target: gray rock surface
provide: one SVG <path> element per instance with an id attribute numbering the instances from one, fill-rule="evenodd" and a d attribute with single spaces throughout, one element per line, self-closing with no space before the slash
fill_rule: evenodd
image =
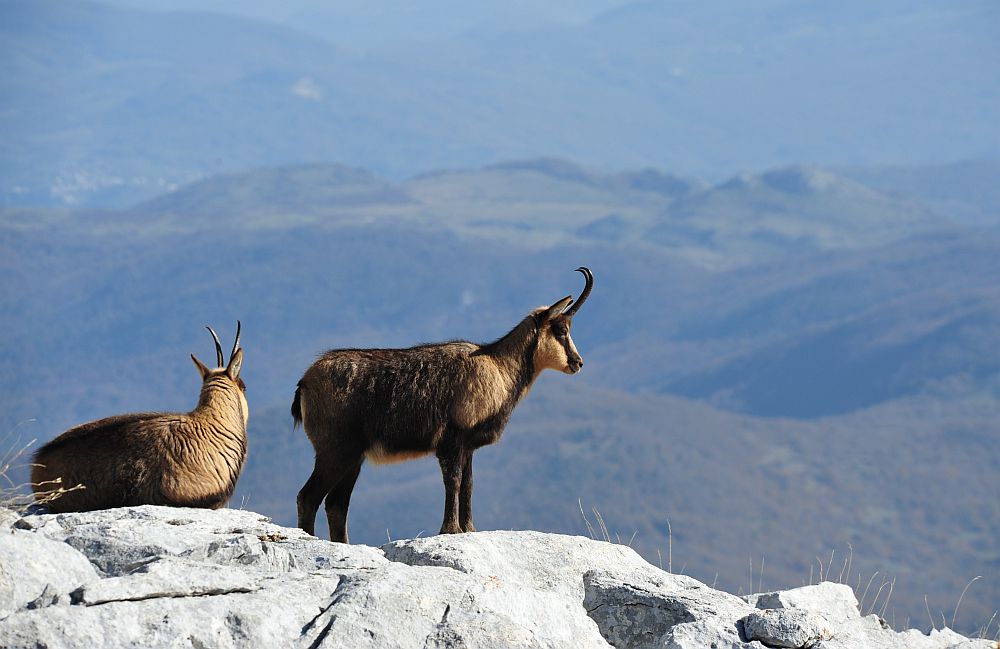
<path id="1" fill-rule="evenodd" d="M 860 617 L 849 589 L 831 584 L 753 596 L 748 602 L 685 577 L 669 574 L 650 565 L 627 547 L 580 538 L 531 532 L 488 532 L 400 541 L 378 548 L 332 544 L 293 529 L 276 526 L 254 512 L 231 510 L 212 511 L 148 506 L 63 515 L 0 516 L 0 592 L 0 647 L 163 647 L 530 648 L 672 647 L 676 648 L 853 647 L 986 649 L 989 643 L 969 640 L 946 629 L 928 636 L 915 631 L 895 633 L 874 616 Z"/>
<path id="2" fill-rule="evenodd" d="M 753 612 L 743 619 L 744 634 L 748 639 L 757 640 L 769 647 L 797 648 L 815 646 L 819 641 L 832 639 L 833 635 L 831 627 L 824 618 L 814 612 L 801 609 L 792 609 L 782 610 L 772 609 Z"/>
<path id="3" fill-rule="evenodd" d="M 0 531 L 0 620 L 17 612 L 57 604 L 69 604 L 68 593 L 82 585 L 98 581 L 98 574 L 88 560 L 66 544 L 39 537 L 27 532 L 9 528 Z"/>
<path id="4" fill-rule="evenodd" d="M 128 573 L 137 563 L 154 556 L 180 556 L 207 563 L 244 566 L 263 570 L 284 571 L 299 569 L 372 567 L 388 563 L 377 548 L 326 543 L 317 545 L 317 539 L 300 530 L 273 525 L 267 518 L 252 512 L 231 509 L 209 510 L 141 506 L 80 513 L 24 516 L 15 526 L 70 545 L 86 556 L 104 577 Z"/>
<path id="5" fill-rule="evenodd" d="M 748 599 L 757 609 L 796 609 L 815 613 L 834 625 L 860 618 L 859 604 L 852 589 L 847 585 L 828 582 L 781 591 L 751 595 Z"/>
<path id="6" fill-rule="evenodd" d="M 7 532 L 20 518 L 17 512 L 0 506 L 0 532 Z"/>
<path id="7" fill-rule="evenodd" d="M 895 632 L 874 614 L 866 617 L 853 620 L 837 628 L 833 636 L 814 644 L 812 649 L 854 649 L 860 647 L 869 647 L 873 649 L 965 649 L 994 649 L 995 644 L 986 640 L 969 640 L 949 629 L 931 631 L 930 635 L 926 635 L 916 630 L 910 630 L 899 633 Z"/>
<path id="8" fill-rule="evenodd" d="M 479 532 L 474 534 L 444 535 L 390 543 L 381 547 L 387 559 L 407 564 L 449 567 L 467 574 L 494 579 L 499 583 L 527 585 L 536 590 L 555 593 L 578 601 L 584 597 L 584 576 L 589 570 L 612 567 L 621 574 L 654 568 L 627 546 L 596 541 L 584 537 L 556 535 L 529 531 Z"/>
<path id="9" fill-rule="evenodd" d="M 694 649 L 700 647 L 760 647 L 744 642 L 738 622 L 753 610 L 746 602 L 735 596 L 715 590 L 689 577 L 669 574 L 648 566 L 644 569 L 624 573 L 605 570 L 588 572 L 585 578 L 585 596 L 583 604 L 591 618 L 595 620 L 608 642 L 619 649 L 647 647 L 675 647 L 679 649 Z"/>
<path id="10" fill-rule="evenodd" d="M 847 585 L 825 582 L 820 584 L 748 596 L 747 601 L 757 609 L 743 620 L 746 637 L 758 640 L 768 647 L 800 647 L 812 649 L 853 649 L 861 647 L 873 649 L 956 649 L 959 644 L 968 642 L 962 649 L 992 649 L 989 640 L 970 640 L 948 629 L 926 635 L 916 630 L 897 632 L 876 615 L 862 617 L 857 600 L 851 588 Z"/>

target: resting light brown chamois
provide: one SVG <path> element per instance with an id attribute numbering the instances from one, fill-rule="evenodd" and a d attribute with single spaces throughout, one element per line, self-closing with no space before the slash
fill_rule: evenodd
<path id="1" fill-rule="evenodd" d="M 31 478 L 36 499 L 43 501 L 54 512 L 84 511 L 116 507 L 148 504 L 218 509 L 231 498 L 247 452 L 246 428 L 248 413 L 244 382 L 239 377 L 244 354 L 239 344 L 240 326 L 238 322 L 235 342 L 227 365 L 217 334 L 208 326 L 215 343 L 218 367 L 211 370 L 192 354 L 192 359 L 203 380 L 198 404 L 190 413 L 141 413 L 120 415 L 76 426 L 41 447 L 35 455 Z M 82 487 L 49 499 L 56 479 L 63 488 Z"/>
<path id="2" fill-rule="evenodd" d="M 296 425 L 301 422 L 315 450 L 315 469 L 297 496 L 298 526 L 314 535 L 315 516 L 323 498 L 332 541 L 348 543 L 347 518 L 350 498 L 364 460 L 389 464 L 435 453 L 441 468 L 446 493 L 441 533 L 474 532 L 472 509 L 472 459 L 475 449 L 498 442 L 513 410 L 543 369 L 552 369 L 574 375 L 584 363 L 570 336 L 571 320 L 593 290 L 593 276 L 589 269 L 580 267 L 587 284 L 575 303 L 571 295 L 531 312 L 505 336 L 487 345 L 461 341 L 421 345 L 406 349 L 344 349 L 327 351 L 307 370 L 298 384 L 291 410 Z"/>

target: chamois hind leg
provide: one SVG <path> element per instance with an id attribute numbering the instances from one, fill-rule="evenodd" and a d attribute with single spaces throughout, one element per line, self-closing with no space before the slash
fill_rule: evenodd
<path id="1" fill-rule="evenodd" d="M 472 464 L 473 454 L 471 450 L 465 453 L 463 465 L 459 497 L 459 524 L 463 532 L 475 532 L 476 529 L 473 523 L 472 506 L 473 479 Z"/>
<path id="2" fill-rule="evenodd" d="M 307 481 L 298 493 L 297 498 L 298 526 L 309 534 L 315 535 L 315 517 L 320 504 L 334 484 L 334 480 L 330 478 L 330 474 L 319 456 L 317 456 L 314 470 Z"/>
<path id="3" fill-rule="evenodd" d="M 325 507 L 330 533 L 330 540 L 334 542 L 349 543 L 347 528 L 347 518 L 351 495 L 359 475 L 363 462 L 360 458 L 352 468 L 347 470 L 326 497 Z"/>
<path id="4" fill-rule="evenodd" d="M 460 500 L 460 493 L 464 463 L 464 456 L 463 449 L 456 444 L 438 447 L 437 455 L 443 478 L 445 494 L 445 498 L 443 522 L 440 532 L 442 534 L 461 533 L 463 530 L 459 522 Z"/>

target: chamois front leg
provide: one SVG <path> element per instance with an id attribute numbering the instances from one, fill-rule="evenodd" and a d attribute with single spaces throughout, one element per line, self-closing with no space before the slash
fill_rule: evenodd
<path id="1" fill-rule="evenodd" d="M 459 521 L 462 532 L 475 532 L 476 529 L 473 523 L 472 506 L 473 478 L 472 464 L 473 452 L 469 451 L 465 454 L 463 465 L 459 499 Z"/>
<path id="2" fill-rule="evenodd" d="M 460 533 L 463 531 L 459 521 L 460 503 L 460 490 L 462 482 L 463 464 L 463 453 L 460 447 L 450 445 L 446 448 L 439 448 L 437 454 L 442 473 L 445 493 L 444 515 L 440 534 L 447 534 Z"/>

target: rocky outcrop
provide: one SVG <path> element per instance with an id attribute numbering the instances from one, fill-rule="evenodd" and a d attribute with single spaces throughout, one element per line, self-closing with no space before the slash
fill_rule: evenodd
<path id="1" fill-rule="evenodd" d="M 0 515 L 0 647 L 411 647 L 415 648 L 598 647 L 750 648 L 785 647 L 987 648 L 992 645 L 945 631 L 926 636 L 915 631 L 895 633 L 874 616 L 862 617 L 850 588 L 829 583 L 742 599 L 652 567 L 628 547 L 582 538 L 530 532 L 487 532 L 392 542 L 380 548 L 327 543 L 296 529 L 278 527 L 256 513 L 233 510 L 210 511 L 146 506 L 76 514 L 16 516 Z"/>

